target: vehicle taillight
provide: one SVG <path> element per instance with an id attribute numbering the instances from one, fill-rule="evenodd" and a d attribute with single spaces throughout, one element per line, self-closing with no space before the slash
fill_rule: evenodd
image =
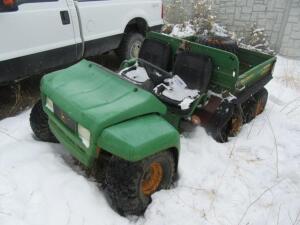
<path id="1" fill-rule="evenodd" d="M 15 0 L 3 0 L 3 5 L 6 6 L 11 6 L 15 5 Z"/>
<path id="2" fill-rule="evenodd" d="M 163 20 L 164 16 L 164 5 L 162 3 L 161 12 L 161 17 Z"/>

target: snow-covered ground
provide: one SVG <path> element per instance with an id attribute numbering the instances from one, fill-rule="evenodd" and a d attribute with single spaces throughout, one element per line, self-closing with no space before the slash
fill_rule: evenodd
<path id="1" fill-rule="evenodd" d="M 76 166 L 64 148 L 57 144 L 42 143 L 34 139 L 28 122 L 29 112 L 25 112 L 18 116 L 0 121 L 0 225 L 124 225 L 129 224 L 162 225 L 205 224 L 216 225 L 272 225 L 276 224 L 285 225 L 300 225 L 300 80 L 300 61 L 293 61 L 279 57 L 273 79 L 267 87 L 270 94 L 269 102 L 265 112 L 252 122 L 244 126 L 239 136 L 231 139 L 229 143 L 223 144 L 217 143 L 200 128 L 182 138 L 182 148 L 179 166 L 180 178 L 172 190 L 161 191 L 153 196 L 153 201 L 146 212 L 144 217 L 123 218 L 113 211 L 105 199 L 103 191 L 99 190 L 94 180 L 86 178 L 80 168 Z"/>

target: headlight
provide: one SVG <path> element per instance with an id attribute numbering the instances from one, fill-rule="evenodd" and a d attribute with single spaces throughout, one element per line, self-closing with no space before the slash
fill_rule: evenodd
<path id="1" fill-rule="evenodd" d="M 78 125 L 78 134 L 80 138 L 81 139 L 83 144 L 88 148 L 89 148 L 90 144 L 90 131 L 79 124 Z"/>
<path id="2" fill-rule="evenodd" d="M 47 97 L 46 100 L 46 105 L 45 103 L 46 108 L 48 108 L 51 112 L 55 112 L 54 111 L 53 101 L 51 100 Z"/>

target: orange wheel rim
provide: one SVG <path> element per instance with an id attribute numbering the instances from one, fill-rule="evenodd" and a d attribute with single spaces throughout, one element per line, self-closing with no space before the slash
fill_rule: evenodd
<path id="1" fill-rule="evenodd" d="M 262 113 L 264 109 L 264 105 L 262 100 L 260 99 L 257 104 L 255 112 L 255 116 L 256 116 Z"/>
<path id="2" fill-rule="evenodd" d="M 142 186 L 142 191 L 144 195 L 148 195 L 148 196 L 155 192 L 158 188 L 162 180 L 163 176 L 163 171 L 162 167 L 160 163 L 155 162 L 151 164 L 149 169 L 144 176 L 141 186 Z"/>
<path id="3" fill-rule="evenodd" d="M 242 119 L 239 117 L 235 118 L 234 117 L 231 121 L 231 127 L 230 131 L 231 135 L 235 135 L 234 136 L 238 134 L 240 132 L 242 124 Z"/>

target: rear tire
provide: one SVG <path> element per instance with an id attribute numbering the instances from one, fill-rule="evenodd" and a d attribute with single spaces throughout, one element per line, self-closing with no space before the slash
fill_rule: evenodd
<path id="1" fill-rule="evenodd" d="M 268 95 L 268 90 L 267 92 L 266 88 L 263 88 L 255 94 L 254 95 L 255 101 L 256 99 L 255 110 L 255 116 L 257 116 L 261 114 L 265 109 L 266 103 L 267 105 Z"/>
<path id="2" fill-rule="evenodd" d="M 268 91 L 264 88 L 263 88 L 260 90 L 244 103 L 242 105 L 243 112 L 244 118 L 243 117 L 244 123 L 248 123 L 252 121 L 253 119 L 264 111 L 268 98 Z"/>
<path id="3" fill-rule="evenodd" d="M 216 141 L 220 143 L 224 143 L 228 142 L 228 138 L 230 137 L 234 137 L 238 135 L 240 131 L 243 124 L 243 118 L 241 112 L 242 111 L 238 109 L 240 108 L 236 108 L 232 116 L 222 129 L 221 128 L 218 134 L 215 138 Z"/>
<path id="4" fill-rule="evenodd" d="M 215 140 L 220 143 L 224 143 L 228 142 L 229 132 L 229 127 L 227 123 L 223 128 L 222 127 L 214 137 Z"/>
<path id="5" fill-rule="evenodd" d="M 36 137 L 42 141 L 56 143 L 58 143 L 58 141 L 51 131 L 49 127 L 47 114 L 43 111 L 42 102 L 40 99 L 34 106 L 32 109 L 30 116 L 30 123 L 32 130 Z"/>
<path id="6" fill-rule="evenodd" d="M 140 33 L 136 32 L 128 32 L 130 33 L 125 33 L 122 41 L 119 48 L 118 48 L 116 52 L 120 58 L 122 60 L 134 58 L 138 58 L 139 52 L 140 49 L 144 40 L 144 36 Z"/>
<path id="7" fill-rule="evenodd" d="M 255 97 L 251 97 L 251 98 L 247 100 L 247 101 L 242 104 L 243 116 L 243 121 L 244 123 L 248 123 L 252 121 L 255 117 L 255 106 L 256 102 L 254 98 Z"/>
<path id="8" fill-rule="evenodd" d="M 169 189 L 175 176 L 175 161 L 171 152 L 166 151 L 154 155 L 137 162 L 130 162 L 117 157 L 112 157 L 108 166 L 106 176 L 106 191 L 110 199 L 112 207 L 121 215 L 142 215 L 151 201 L 151 195 L 157 191 L 163 189 Z"/>

